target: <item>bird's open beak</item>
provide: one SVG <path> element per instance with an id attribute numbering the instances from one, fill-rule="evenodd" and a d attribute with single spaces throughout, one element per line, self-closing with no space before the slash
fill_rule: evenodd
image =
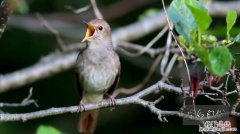
<path id="1" fill-rule="evenodd" d="M 92 25 L 87 23 L 87 29 L 84 39 L 81 41 L 83 42 L 87 40 L 89 40 L 89 38 L 90 38 L 94 35 L 95 31 L 95 27 Z"/>

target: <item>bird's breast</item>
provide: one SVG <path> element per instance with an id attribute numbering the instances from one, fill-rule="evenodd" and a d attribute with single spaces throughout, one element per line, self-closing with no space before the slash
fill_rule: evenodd
<path id="1" fill-rule="evenodd" d="M 117 64 L 114 63 L 113 57 L 109 56 L 101 57 L 94 55 L 86 55 L 89 57 L 85 57 L 83 56 L 80 62 L 80 67 L 79 71 L 80 75 L 80 79 L 83 86 L 83 88 L 85 92 L 94 93 L 99 93 L 106 92 L 110 87 L 113 83 L 117 74 L 118 68 Z"/>
<path id="2" fill-rule="evenodd" d="M 86 92 L 105 92 L 111 86 L 114 81 L 116 76 L 116 72 L 114 68 L 108 65 L 103 65 L 99 64 L 101 65 L 89 65 L 83 69 L 82 73 L 83 85 L 85 91 L 86 89 Z"/>

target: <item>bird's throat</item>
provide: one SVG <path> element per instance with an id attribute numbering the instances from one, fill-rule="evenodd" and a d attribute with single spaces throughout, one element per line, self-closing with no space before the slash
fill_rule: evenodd
<path id="1" fill-rule="evenodd" d="M 86 34 L 87 38 L 89 38 L 93 36 L 95 32 L 95 28 L 93 26 L 89 25 L 87 29 L 87 33 Z"/>

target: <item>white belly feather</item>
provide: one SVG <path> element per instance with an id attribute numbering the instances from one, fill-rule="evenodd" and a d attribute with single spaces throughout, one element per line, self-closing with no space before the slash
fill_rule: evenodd
<path id="1" fill-rule="evenodd" d="M 86 77 L 85 78 L 83 85 L 86 92 L 96 92 L 94 93 L 101 92 L 105 92 L 113 83 L 115 79 L 115 76 L 116 72 L 113 72 L 116 70 L 109 70 L 111 69 L 107 66 L 102 67 L 100 66 L 97 67 L 93 66 L 88 66 L 84 72 L 86 73 L 82 74 Z"/>

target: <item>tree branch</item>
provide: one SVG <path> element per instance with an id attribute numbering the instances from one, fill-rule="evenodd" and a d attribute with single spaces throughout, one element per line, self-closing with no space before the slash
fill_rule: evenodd
<path id="1" fill-rule="evenodd" d="M 206 5 L 210 14 L 211 15 L 215 17 L 219 17 L 226 16 L 227 12 L 231 9 L 231 10 L 235 10 L 239 16 L 240 12 L 240 7 L 239 9 L 240 4 L 240 1 L 216 1 L 218 2 L 214 1 L 211 1 L 209 5 Z"/>
<path id="2" fill-rule="evenodd" d="M 38 19 L 39 19 L 44 27 L 49 30 L 49 32 L 53 34 L 54 35 L 55 35 L 56 40 L 58 43 L 59 48 L 61 51 L 62 52 L 66 51 L 65 50 L 65 45 L 61 37 L 60 38 L 60 33 L 49 24 L 38 12 L 36 15 Z"/>
<path id="3" fill-rule="evenodd" d="M 72 11 L 73 13 L 78 14 L 82 13 L 88 10 L 91 6 L 92 5 L 87 5 L 83 7 L 78 9 L 74 9 L 74 8 L 70 6 L 66 6 L 64 7 Z"/>
<path id="4" fill-rule="evenodd" d="M 94 13 L 96 18 L 101 19 L 103 19 L 103 16 L 98 8 L 97 4 L 95 0 L 90 0 Z"/>
<path id="5" fill-rule="evenodd" d="M 69 107 L 55 108 L 51 108 L 46 110 L 42 110 L 35 112 L 19 114 L 0 114 L 0 122 L 15 121 L 26 121 L 31 119 L 35 119 L 49 116 L 67 113 L 77 113 L 78 111 L 78 107 L 80 106 L 71 106 Z M 116 99 L 115 101 L 116 106 L 132 104 L 138 104 L 139 102 L 139 100 L 138 99 L 148 95 L 158 90 L 164 90 L 177 93 L 179 94 L 181 93 L 181 89 L 177 87 L 169 85 L 166 84 L 160 81 L 155 84 L 140 92 L 132 96 L 120 99 Z M 102 108 L 111 106 L 112 105 L 110 101 L 108 100 L 104 100 L 96 103 L 86 104 L 84 106 L 86 111 Z M 81 113 L 83 110 L 84 109 L 81 109 Z"/>
<path id="6" fill-rule="evenodd" d="M 72 67 L 73 67 L 75 59 L 76 59 L 77 53 L 64 54 L 58 53 L 60 52 L 56 52 L 54 53 L 49 55 L 42 59 L 34 65 L 31 66 L 8 74 L 2 75 L 0 75 L 0 93 L 5 92 L 11 89 L 12 89 L 31 83 L 41 79 L 46 78 L 53 75 L 63 71 L 71 68 Z"/>
<path id="7" fill-rule="evenodd" d="M 135 93 L 146 85 L 146 84 L 150 79 L 156 69 L 160 62 L 162 58 L 162 56 L 160 53 L 159 55 L 155 60 L 151 66 L 148 72 L 148 73 L 143 80 L 143 81 L 133 87 L 127 89 L 125 88 L 120 88 L 115 91 L 112 96 L 115 97 L 121 93 L 126 94 L 131 94 Z"/>
<path id="8" fill-rule="evenodd" d="M 129 53 L 128 56 L 133 57 L 137 57 L 147 52 L 160 38 L 165 34 L 168 29 L 168 27 L 164 27 L 150 42 L 147 44 L 143 46 L 146 46 L 141 49 L 141 50 L 136 53 Z"/>
<path id="9" fill-rule="evenodd" d="M 152 113 L 155 113 L 158 117 L 160 121 L 162 121 L 167 120 L 162 117 L 165 116 L 177 116 L 190 119 L 197 120 L 202 120 L 220 118 L 230 113 L 227 113 L 219 114 L 219 115 L 206 118 L 199 118 L 190 116 L 179 111 L 165 111 L 160 109 L 155 106 L 157 103 L 163 99 L 162 97 L 152 102 L 144 100 L 142 98 L 157 91 L 166 91 L 181 95 L 183 93 L 182 92 L 181 88 L 173 86 L 174 85 L 169 85 L 161 81 L 159 81 L 153 85 L 129 97 L 118 99 L 115 100 L 116 107 L 117 106 L 133 104 L 137 104 L 149 109 Z M 42 110 L 34 112 L 26 113 L 12 114 L 8 114 L 4 113 L 0 114 L 0 122 L 22 121 L 24 122 L 28 120 L 36 119 L 50 116 L 63 114 L 68 113 L 78 113 L 79 107 L 80 106 L 68 106 L 70 107 L 51 108 L 46 110 Z M 112 106 L 111 102 L 108 100 L 104 100 L 96 103 L 85 104 L 84 106 L 86 111 L 97 109 L 104 108 Z M 240 114 L 236 112 L 232 112 L 231 115 L 240 116 Z M 84 112 L 82 108 L 80 112 Z"/>

